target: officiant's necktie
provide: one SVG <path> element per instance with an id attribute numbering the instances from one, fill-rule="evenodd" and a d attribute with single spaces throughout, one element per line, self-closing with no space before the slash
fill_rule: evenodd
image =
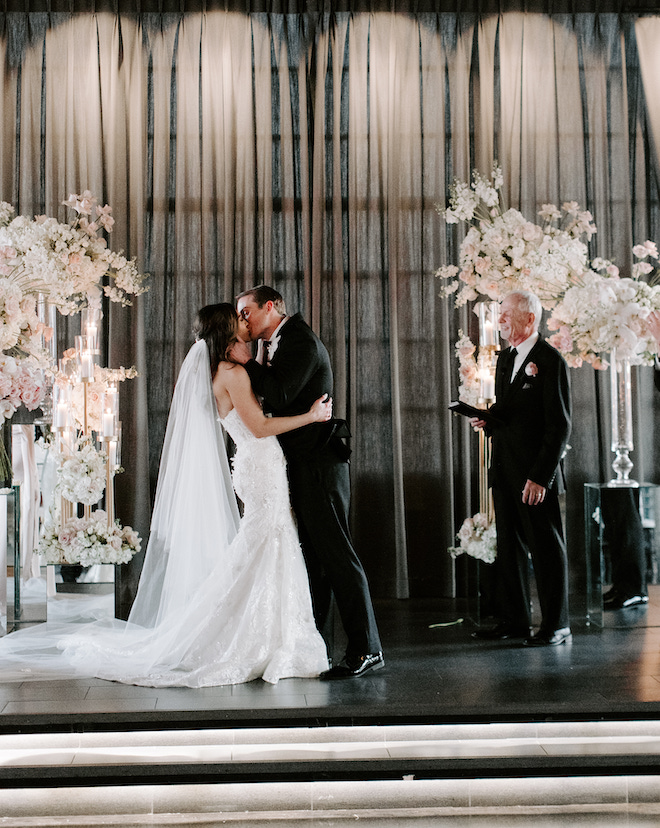
<path id="1" fill-rule="evenodd" d="M 510 349 L 509 358 L 506 367 L 506 383 L 509 384 L 513 381 L 513 373 L 514 365 L 518 351 L 515 347 Z"/>

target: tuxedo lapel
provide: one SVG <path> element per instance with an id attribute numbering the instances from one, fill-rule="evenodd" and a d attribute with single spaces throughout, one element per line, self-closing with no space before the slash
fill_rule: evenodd
<path id="1" fill-rule="evenodd" d="M 505 398 L 522 388 L 525 383 L 529 378 L 525 372 L 527 365 L 532 361 L 542 341 L 540 337 L 524 360 L 514 378 L 503 390 L 504 396 Z M 511 360 L 513 362 L 515 358 Z"/>

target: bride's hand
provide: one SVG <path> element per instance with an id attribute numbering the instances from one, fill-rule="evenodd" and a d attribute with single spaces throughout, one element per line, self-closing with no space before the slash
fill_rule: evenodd
<path id="1" fill-rule="evenodd" d="M 314 418 L 314 422 L 324 422 L 329 420 L 332 416 L 332 399 L 326 394 L 321 397 L 322 398 L 317 399 L 311 407 L 309 412 Z"/>

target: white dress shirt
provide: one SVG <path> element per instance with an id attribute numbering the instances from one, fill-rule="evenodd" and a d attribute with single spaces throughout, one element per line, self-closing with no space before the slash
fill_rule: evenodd
<path id="1" fill-rule="evenodd" d="M 274 354 L 277 349 L 279 342 L 281 329 L 285 323 L 289 318 L 289 316 L 285 316 L 275 330 L 269 340 L 266 340 L 269 344 L 267 348 L 267 353 L 264 353 L 264 340 L 259 338 L 257 345 L 257 353 L 255 359 L 259 364 L 267 364 L 271 361 Z"/>
<path id="2" fill-rule="evenodd" d="M 539 338 L 538 332 L 535 332 L 516 347 L 517 353 L 514 361 L 511 379 L 512 383 L 515 377 L 515 376 Z"/>

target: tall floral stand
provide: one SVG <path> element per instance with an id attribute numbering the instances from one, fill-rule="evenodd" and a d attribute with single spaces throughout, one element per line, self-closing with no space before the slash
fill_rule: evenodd
<path id="1" fill-rule="evenodd" d="M 611 449 L 615 456 L 612 465 L 614 475 L 606 484 L 588 483 L 584 486 L 585 559 L 586 567 L 586 623 L 603 627 L 603 587 L 628 574 L 631 580 L 641 585 L 633 590 L 636 595 L 645 584 L 647 528 L 652 525 L 654 529 L 653 544 L 655 548 L 655 527 L 660 519 L 660 487 L 647 483 L 639 483 L 630 477 L 633 467 L 629 454 L 634 449 L 631 368 L 630 359 L 619 356 L 614 349 L 610 357 Z M 658 557 L 654 547 L 650 552 L 654 560 Z"/>
<path id="2" fill-rule="evenodd" d="M 612 465 L 616 476 L 609 481 L 608 485 L 612 487 L 635 487 L 639 484 L 629 477 L 633 467 L 628 453 L 634 449 L 633 436 L 632 389 L 630 359 L 626 357 L 620 358 L 615 349 L 611 353 L 610 369 L 611 413 L 612 440 L 610 449 L 616 454 Z"/>
<path id="3" fill-rule="evenodd" d="M 499 303 L 482 301 L 475 305 L 474 312 L 479 320 L 479 347 L 477 359 L 477 370 L 479 385 L 478 407 L 487 410 L 495 403 L 495 372 L 500 344 L 498 327 Z M 465 564 L 467 607 L 467 615 L 476 625 L 481 625 L 491 613 L 492 599 L 492 564 L 467 554 Z M 491 440 L 482 429 L 478 432 L 478 485 L 479 513 L 490 526 L 494 523 L 494 513 L 492 497 L 488 479 L 491 456 Z"/>

